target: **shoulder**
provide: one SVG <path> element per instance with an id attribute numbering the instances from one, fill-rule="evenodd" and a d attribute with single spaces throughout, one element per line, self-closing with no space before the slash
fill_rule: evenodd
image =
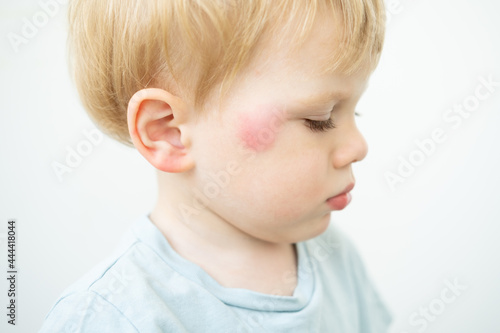
<path id="1" fill-rule="evenodd" d="M 129 319 L 122 312 L 106 299 L 94 291 L 88 290 L 70 292 L 59 299 L 46 317 L 42 327 L 39 333 L 78 332 L 123 332 L 127 333 L 132 332 L 139 332 Z"/>
<path id="2" fill-rule="evenodd" d="M 125 235 L 113 254 L 98 264 L 78 280 L 65 289 L 47 314 L 44 323 L 40 332 L 138 332 L 137 325 L 137 311 L 154 297 L 154 291 L 150 287 L 149 279 L 157 280 L 160 276 L 166 279 L 176 275 L 152 247 L 141 240 L 131 228 Z"/>
<path id="3" fill-rule="evenodd" d="M 119 295 L 124 293 L 127 285 L 136 278 L 134 273 L 137 269 L 134 264 L 134 257 L 141 246 L 139 242 L 132 242 L 120 253 L 116 253 L 94 267 L 78 280 L 64 290 L 46 316 L 44 323 L 40 332 L 78 332 L 111 331 L 138 332 L 129 319 L 116 304 Z"/>

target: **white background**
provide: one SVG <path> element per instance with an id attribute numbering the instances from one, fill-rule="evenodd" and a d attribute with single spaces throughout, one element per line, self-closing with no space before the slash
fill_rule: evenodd
<path id="1" fill-rule="evenodd" d="M 442 333 L 499 332 L 500 282 L 500 194 L 500 156 L 500 86 L 456 127 L 442 118 L 448 110 L 473 99 L 481 77 L 500 82 L 499 2 L 484 0 L 387 1 L 391 9 L 383 58 L 359 107 L 359 126 L 369 143 L 369 155 L 354 168 L 357 183 L 351 205 L 343 211 L 333 213 L 332 218 L 356 243 L 377 286 L 396 317 L 391 333 L 417 332 Z M 35 332 L 62 290 L 108 254 L 131 222 L 152 208 L 156 195 L 155 172 L 138 153 L 107 138 L 92 149 L 79 166 L 59 180 L 52 167 L 53 162 L 65 163 L 68 147 L 75 149 L 85 138 L 82 131 L 94 128 L 82 108 L 67 72 L 65 13 L 67 5 L 61 5 L 47 23 L 15 51 L 8 38 L 9 33 L 20 34 L 24 24 L 42 11 L 39 2 L 31 0 L 9 2 L 2 0 L 0 7 L 0 139 L 0 207 L 1 277 L 6 271 L 6 249 L 5 234 L 8 219 L 17 218 L 18 310 L 17 327 L 6 325 L 7 285 L 3 277 L 0 284 L 0 332 Z M 385 177 L 387 172 L 398 173 L 399 158 L 418 157 L 416 141 L 428 140 L 439 127 L 446 137 L 403 182 L 391 189 Z M 467 287 L 446 304 L 440 299 L 442 294 L 451 297 L 444 280 Z M 430 307 L 430 317 L 416 326 L 409 318 L 423 319 L 419 312 Z"/>

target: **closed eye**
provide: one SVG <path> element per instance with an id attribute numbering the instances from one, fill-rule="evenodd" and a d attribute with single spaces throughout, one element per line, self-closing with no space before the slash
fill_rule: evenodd
<path id="1" fill-rule="evenodd" d="M 330 119 L 322 121 L 317 121 L 309 119 L 305 119 L 307 125 L 311 131 L 316 132 L 325 132 L 331 129 L 335 129 L 335 124 L 332 118 L 328 118 Z M 359 117 L 361 114 L 357 112 L 355 112 L 355 116 Z"/>
<path id="2" fill-rule="evenodd" d="M 309 119 L 305 119 L 307 125 L 311 131 L 316 132 L 325 132 L 331 129 L 335 128 L 335 125 L 332 118 L 328 118 L 330 119 L 322 121 L 317 121 Z"/>

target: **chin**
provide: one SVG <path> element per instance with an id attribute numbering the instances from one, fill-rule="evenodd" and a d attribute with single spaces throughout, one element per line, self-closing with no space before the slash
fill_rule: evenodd
<path id="1" fill-rule="evenodd" d="M 307 220 L 303 220 L 291 226 L 283 227 L 279 230 L 274 230 L 270 233 L 258 233 L 246 231 L 245 232 L 252 237 L 271 243 L 280 244 L 291 244 L 306 241 L 320 235 L 326 231 L 330 223 L 331 212 L 328 212 L 321 216 Z"/>
<path id="2" fill-rule="evenodd" d="M 324 233 L 327 229 L 330 223 L 330 219 L 331 215 L 329 211 L 329 213 L 315 219 L 311 220 L 303 225 L 300 229 L 296 235 L 296 239 L 291 243 L 295 243 L 309 240 L 314 238 Z"/>
<path id="3" fill-rule="evenodd" d="M 325 232 L 330 224 L 331 218 L 331 213 L 329 212 L 321 217 L 320 217 L 315 229 L 314 230 L 316 231 L 314 235 L 311 238 L 317 237 Z"/>

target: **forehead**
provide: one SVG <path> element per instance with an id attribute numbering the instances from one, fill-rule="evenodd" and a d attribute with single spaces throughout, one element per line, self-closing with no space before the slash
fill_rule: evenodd
<path id="1" fill-rule="evenodd" d="M 312 78 L 322 78 L 328 76 L 347 76 L 339 70 L 334 70 L 333 64 L 338 61 L 340 66 L 344 66 L 352 60 L 343 56 L 346 51 L 342 39 L 344 26 L 342 17 L 338 14 L 319 12 L 309 30 L 301 40 L 300 33 L 302 26 L 298 21 L 296 29 L 285 28 L 278 30 L 259 45 L 260 49 L 250 67 L 258 75 L 264 73 L 275 76 L 278 81 L 286 73 L 287 80 L 292 77 L 303 79 Z M 366 76 L 371 72 L 370 64 L 367 58 L 354 72 L 358 72 Z"/>
<path id="2" fill-rule="evenodd" d="M 301 33 L 303 22 L 298 22 L 295 28 L 277 26 L 258 46 L 257 56 L 255 57 L 251 67 L 255 68 L 259 71 L 269 71 L 278 66 L 285 68 L 290 72 L 296 71 L 301 72 L 306 72 L 312 75 L 317 75 L 321 74 L 325 63 L 329 63 L 341 52 L 340 48 L 342 32 L 342 18 L 338 14 L 334 16 L 328 16 L 323 13 L 318 13 L 308 33 L 302 36 Z"/>
<path id="3" fill-rule="evenodd" d="M 309 97 L 301 99 L 304 104 L 321 104 L 334 100 L 343 100 L 358 92 L 362 92 L 366 87 L 366 81 L 370 73 L 370 66 L 367 61 L 359 67 L 357 71 L 351 74 L 345 74 L 340 72 L 326 71 L 327 64 L 331 64 L 342 51 L 341 46 L 341 32 L 342 26 L 341 21 L 325 15 L 318 15 L 307 38 L 301 44 L 294 44 L 293 37 L 287 36 L 282 40 L 287 40 L 287 44 L 279 47 L 271 47 L 269 56 L 257 66 L 257 73 L 267 73 L 274 77 L 275 82 L 290 88 L 296 86 L 302 89 L 306 86 L 312 90 L 303 92 Z"/>
<path id="4" fill-rule="evenodd" d="M 297 43 L 293 29 L 281 34 L 277 34 L 260 45 L 260 50 L 251 63 L 240 75 L 232 90 L 237 95 L 228 99 L 236 104 L 232 106 L 237 107 L 243 104 L 251 105 L 257 101 L 264 101 L 278 105 L 294 106 L 296 110 L 316 108 L 321 110 L 333 102 L 347 99 L 353 96 L 359 96 L 365 89 L 368 76 L 366 71 L 360 71 L 356 74 L 347 75 L 339 73 L 324 71 L 324 64 L 330 62 L 339 50 L 342 23 L 323 14 L 317 16 L 309 33 L 302 43 Z"/>

